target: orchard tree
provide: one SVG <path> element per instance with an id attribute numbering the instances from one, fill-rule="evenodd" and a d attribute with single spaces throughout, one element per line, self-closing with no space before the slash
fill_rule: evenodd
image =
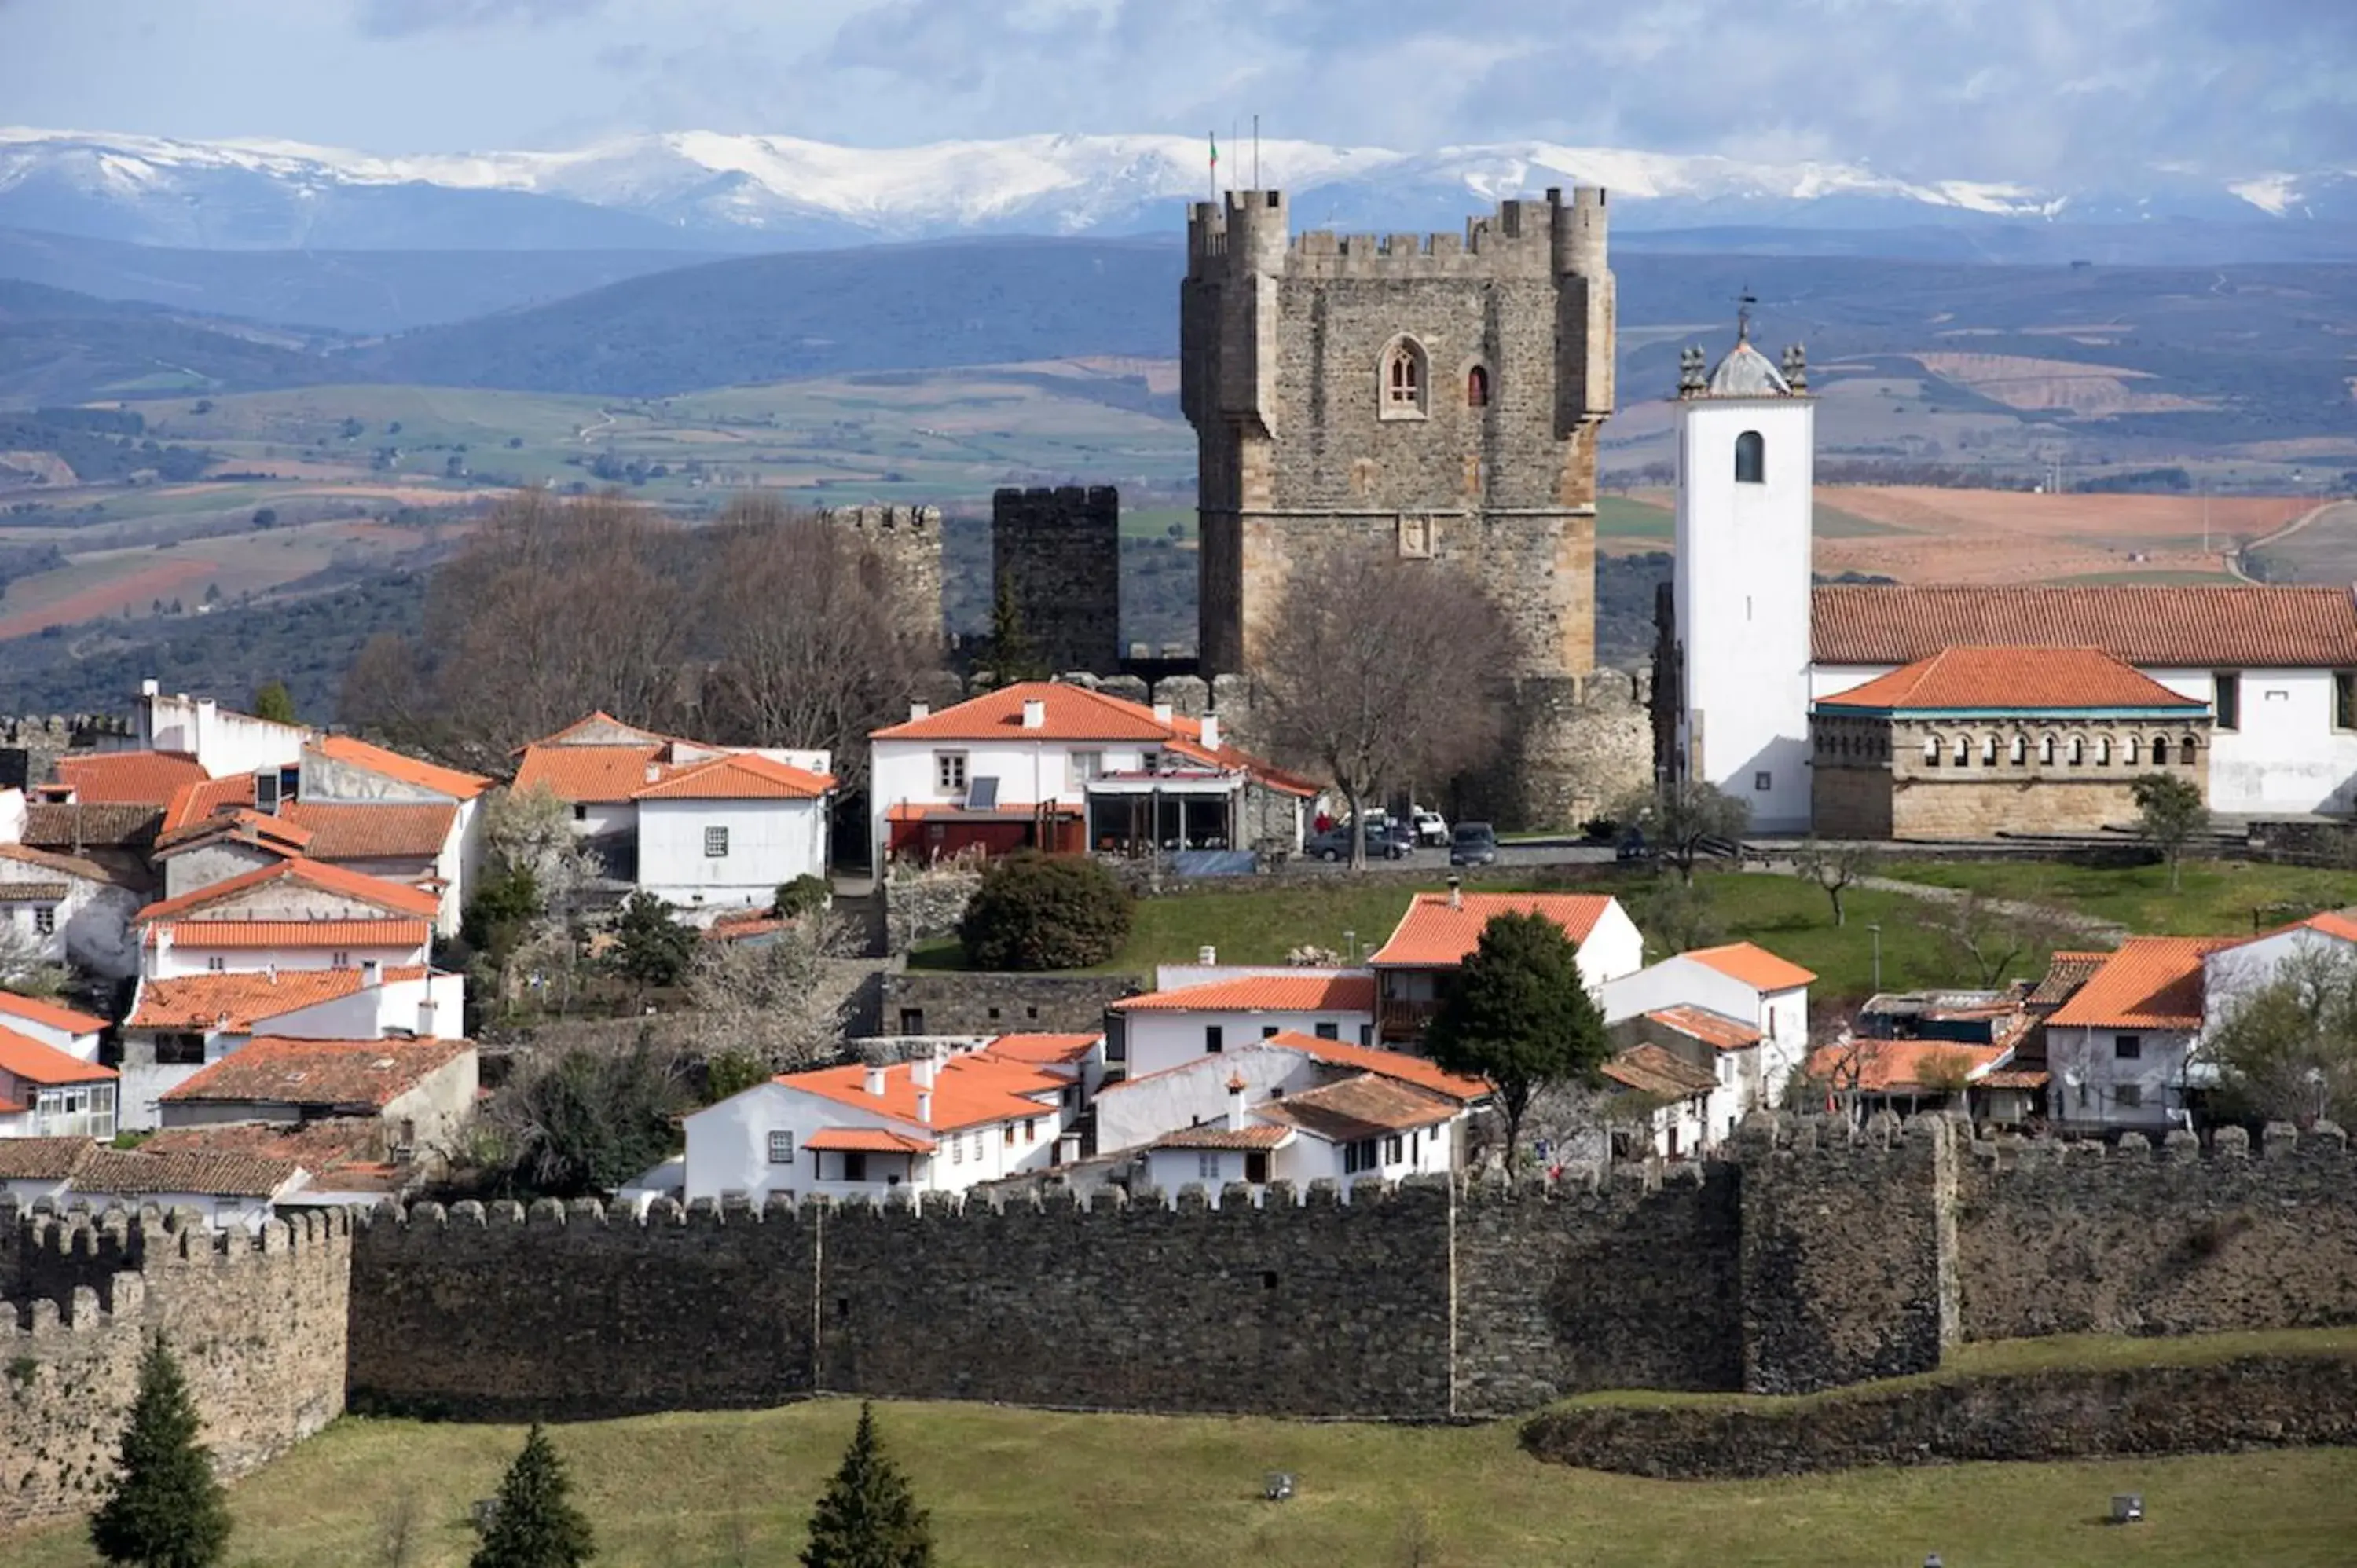
<path id="1" fill-rule="evenodd" d="M 1519 1159 L 1521 1125 L 1534 1096 L 1546 1088 L 1576 1080 L 1592 1081 L 1609 1052 L 1602 1015 L 1577 969 L 1577 945 L 1559 925 L 1543 915 L 1510 913 L 1491 917 L 1450 985 L 1426 1032 L 1426 1049 L 1432 1059 L 1448 1069 L 1489 1079 L 1505 1118 L 1508 1168 Z"/>
<path id="2" fill-rule="evenodd" d="M 569 1501 L 570 1484 L 562 1462 L 539 1423 L 531 1426 L 524 1446 L 506 1473 L 498 1490 L 496 1507 L 479 1545 L 469 1560 L 469 1568 L 577 1568 L 596 1556 L 593 1530 L 586 1517 Z"/>
<path id="3" fill-rule="evenodd" d="M 697 934 L 674 918 L 673 907 L 659 897 L 643 891 L 633 893 L 624 906 L 616 927 L 612 961 L 616 970 L 642 988 L 669 988 L 682 983 L 696 953 Z"/>
<path id="4" fill-rule="evenodd" d="M 152 1568 L 207 1568 L 223 1560 L 231 1526 L 223 1490 L 214 1476 L 210 1455 L 199 1443 L 199 1419 L 177 1359 L 159 1339 L 150 1344 L 141 1362 L 136 1393 L 120 1448 L 118 1469 L 90 1524 L 91 1541 L 105 1563 Z"/>
<path id="5" fill-rule="evenodd" d="M 853 1439 L 809 1523 L 809 1541 L 799 1559 L 805 1568 L 931 1568 L 932 1551 L 929 1515 L 916 1504 L 909 1485 L 884 1449 L 875 1428 L 871 1405 L 863 1403 Z"/>
<path id="6" fill-rule="evenodd" d="M 2143 775 L 2131 781 L 2131 795 L 2138 811 L 2138 832 L 2159 852 L 2169 867 L 2170 892 L 2179 892 L 2182 854 L 2189 842 L 2208 829 L 2210 814 L 2199 787 L 2188 779 L 2157 772 Z"/>
<path id="7" fill-rule="evenodd" d="M 1858 842 L 1826 843 L 1812 836 L 1795 852 L 1795 863 L 1802 875 L 1817 885 L 1828 897 L 1835 927 L 1846 926 L 1845 894 L 1849 887 L 1873 875 L 1878 857 L 1873 845 Z"/>

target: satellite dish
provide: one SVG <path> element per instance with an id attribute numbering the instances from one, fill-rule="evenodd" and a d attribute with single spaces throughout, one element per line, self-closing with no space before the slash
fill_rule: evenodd
<path id="1" fill-rule="evenodd" d="M 2081 1088 L 2084 1081 L 2083 1075 L 2080 1070 L 2074 1069 L 2064 1071 L 2063 1078 L 2066 1086 L 2074 1089 Z"/>

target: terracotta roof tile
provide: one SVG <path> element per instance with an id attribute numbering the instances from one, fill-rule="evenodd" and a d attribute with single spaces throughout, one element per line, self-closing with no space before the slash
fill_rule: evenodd
<path id="1" fill-rule="evenodd" d="M 431 938 L 429 922 L 414 918 L 381 919 L 253 920 L 184 920 L 167 922 L 153 929 L 169 931 L 176 945 L 200 950 L 251 950 L 281 948 L 301 950 L 404 949 L 424 946 Z"/>
<path id="2" fill-rule="evenodd" d="M 1126 1013 L 1184 1011 L 1258 1012 L 1343 1012 L 1372 1014 L 1376 1003 L 1375 983 L 1372 975 L 1314 974 L 1247 976 L 1180 987 L 1122 999 L 1111 1004 L 1114 1011 Z"/>
<path id="3" fill-rule="evenodd" d="M 2113 955 L 2109 950 L 2082 951 L 2058 951 L 2050 953 L 2049 970 L 2025 999 L 2029 1006 L 2057 1007 L 2066 1001 Z"/>
<path id="4" fill-rule="evenodd" d="M 0 858 L 57 874 L 61 876 L 81 880 L 113 884 L 117 879 L 107 868 L 87 859 L 17 843 L 0 843 Z M 5 879 L 0 879 L 0 886 L 6 886 Z"/>
<path id="5" fill-rule="evenodd" d="M 9 1029 L 0 1027 L 0 1072 L 42 1087 L 114 1080 L 119 1075 L 114 1069 L 82 1060 L 46 1044 Z"/>
<path id="6" fill-rule="evenodd" d="M 432 763 L 350 736 L 329 736 L 313 739 L 310 747 L 333 760 L 464 800 L 475 798 L 490 788 L 493 781 L 488 777 Z"/>
<path id="7" fill-rule="evenodd" d="M 179 753 L 154 751 L 124 751 L 69 755 L 59 759 L 56 766 L 58 780 L 71 787 L 78 800 L 86 804 L 137 804 L 160 809 L 167 805 L 179 787 L 209 777 L 193 757 Z"/>
<path id="8" fill-rule="evenodd" d="M 268 815 L 249 807 L 219 808 L 210 814 L 172 827 L 172 812 L 167 811 L 165 829 L 158 834 L 156 854 L 161 859 L 202 845 L 231 840 L 289 858 L 306 854 L 313 834 L 282 817 Z"/>
<path id="9" fill-rule="evenodd" d="M 1720 1050 L 1743 1049 L 1759 1044 L 1762 1037 L 1760 1030 L 1751 1025 L 1698 1006 L 1680 1005 L 1652 1011 L 1645 1015 L 1653 1022 Z"/>
<path id="10" fill-rule="evenodd" d="M 1266 1150 L 1279 1146 L 1294 1134 L 1294 1128 L 1288 1124 L 1260 1122 L 1239 1129 L 1208 1125 L 1178 1129 L 1162 1135 L 1147 1144 L 1148 1148 L 1210 1151 L 1245 1151 Z"/>
<path id="11" fill-rule="evenodd" d="M 440 900 L 435 893 L 312 860 L 297 858 L 262 867 L 148 906 L 137 913 L 136 921 L 143 923 L 188 913 L 252 889 L 284 880 L 292 880 L 392 911 L 429 918 L 438 912 Z"/>
<path id="12" fill-rule="evenodd" d="M 822 1129 L 806 1138 L 801 1146 L 812 1150 L 906 1154 L 931 1153 L 937 1147 L 933 1140 L 881 1128 L 833 1127 Z"/>
<path id="13" fill-rule="evenodd" d="M 1825 664 L 1905 664 L 1953 646 L 2022 645 L 2051 647 L 2091 644 L 2126 662 L 2147 667 L 2344 667 L 2357 665 L 2357 604 L 2347 587 L 2178 585 L 2106 585 L 2083 586 L 1818 586 L 1813 594 L 1813 658 Z"/>
<path id="14" fill-rule="evenodd" d="M 300 800 L 285 807 L 281 819 L 307 832 L 310 839 L 306 852 L 311 858 L 331 862 L 367 859 L 433 858 L 439 855 L 450 839 L 459 811 L 456 803 L 366 802 Z"/>
<path id="15" fill-rule="evenodd" d="M 223 812 L 242 807 L 251 809 L 254 806 L 253 783 L 250 775 L 233 775 L 216 779 L 201 779 L 186 783 L 175 791 L 167 806 L 158 837 L 167 837 Z"/>
<path id="16" fill-rule="evenodd" d="M 2271 929 L 2253 937 L 2235 940 L 2235 945 L 2244 945 L 2297 929 L 2309 929 L 2342 941 L 2357 942 L 2357 910 L 2342 909 L 2320 912 Z"/>
<path id="17" fill-rule="evenodd" d="M 89 848 L 119 848 L 143 850 L 153 843 L 163 814 L 156 806 L 138 804 L 97 805 L 37 802 L 27 804 L 23 842 L 41 848 L 73 853 Z"/>
<path id="18" fill-rule="evenodd" d="M 2011 1044 L 1979 1046 L 1943 1040 L 1898 1040 L 1857 1038 L 1846 1045 L 1829 1045 L 1810 1053 L 1807 1075 L 1841 1091 L 1895 1092 L 1920 1090 L 1944 1091 L 1958 1076 L 1977 1083 L 1981 1075 L 2009 1056 Z"/>
<path id="19" fill-rule="evenodd" d="M 1661 1046 L 1648 1043 L 1629 1047 L 1606 1059 L 1598 1069 L 1605 1077 L 1632 1090 L 1667 1099 L 1684 1099 L 1710 1092 L 1717 1087 L 1716 1075 L 1695 1067 Z"/>
<path id="20" fill-rule="evenodd" d="M 1361 1047 L 1294 1032 L 1284 1032 L 1257 1042 L 1303 1051 L 1328 1064 L 1393 1078 L 1464 1103 L 1486 1097 L 1491 1092 L 1490 1084 L 1480 1079 L 1449 1071 L 1425 1058 L 1373 1047 Z"/>
<path id="21" fill-rule="evenodd" d="M 97 1033 L 106 1028 L 107 1019 L 43 999 L 0 990 L 0 1022 L 11 1017 L 73 1034 Z"/>
<path id="22" fill-rule="evenodd" d="M 1188 760 L 1250 771 L 1264 783 L 1296 795 L 1315 794 L 1318 786 L 1275 768 L 1222 738 L 1215 748 L 1202 746 L 1202 719 L 1175 714 L 1166 723 L 1150 707 L 1071 683 L 1029 681 L 1006 686 L 919 718 L 872 732 L 871 740 L 1133 741 L 1156 744 Z M 1039 728 L 1025 729 L 1022 721 L 1026 703 L 1041 703 L 1043 722 Z"/>
<path id="23" fill-rule="evenodd" d="M 2071 999 L 2049 1018 L 2049 1026 L 2137 1027 L 2185 1030 L 2200 1026 L 2203 1009 L 2203 958 L 2209 953 L 2238 943 L 2234 938 L 2131 937 L 2102 964 Z"/>
<path id="24" fill-rule="evenodd" d="M 759 755 L 737 754 L 672 770 L 658 783 L 642 786 L 633 797 L 640 800 L 820 799 L 835 786 L 833 776 L 813 773 Z"/>
<path id="25" fill-rule="evenodd" d="M 165 1102 L 248 1102 L 380 1109 L 475 1047 L 467 1039 L 389 1037 L 372 1040 L 316 1040 L 260 1036 L 163 1094 Z"/>
<path id="26" fill-rule="evenodd" d="M 1363 1074 L 1248 1107 L 1248 1114 L 1297 1128 L 1330 1142 L 1346 1142 L 1383 1133 L 1403 1132 L 1439 1124 L 1453 1119 L 1462 1108 L 1455 1100 L 1430 1093 L 1407 1083 L 1372 1073 Z"/>
<path id="27" fill-rule="evenodd" d="M 1037 1065 L 1068 1065 L 1082 1060 L 1103 1042 L 1104 1036 L 1101 1033 L 1027 1033 L 1000 1036 L 983 1048 L 983 1054 L 1003 1060 Z"/>
<path id="28" fill-rule="evenodd" d="M 374 1115 L 321 1117 L 299 1123 L 242 1122 L 164 1129 L 152 1133 L 139 1144 L 140 1149 L 168 1154 L 205 1153 L 253 1156 L 276 1161 L 294 1161 L 315 1177 L 349 1176 L 351 1166 L 375 1167 L 387 1157 L 382 1124 Z M 357 1185 L 339 1180 L 335 1185 L 380 1186 L 371 1168 L 369 1181 Z"/>
<path id="29" fill-rule="evenodd" d="M 210 972 L 141 982 L 133 1015 L 124 1022 L 127 1028 L 209 1031 L 225 1017 L 230 1032 L 248 1033 L 258 1024 L 324 1002 L 350 995 L 363 989 L 363 971 L 354 968 L 262 972 Z M 384 983 L 423 979 L 430 972 L 425 965 L 387 968 L 381 972 Z"/>
<path id="30" fill-rule="evenodd" d="M 74 1191 L 129 1197 L 177 1193 L 221 1197 L 272 1197 L 301 1173 L 296 1162 L 242 1154 L 205 1151 L 173 1152 L 102 1148 L 95 1151 L 73 1172 L 72 1184 Z"/>
<path id="31" fill-rule="evenodd" d="M 651 766 L 658 780 L 667 769 L 658 759 L 663 748 L 659 743 L 640 746 L 576 746 L 537 743 L 525 749 L 512 786 L 518 793 L 542 789 L 572 803 L 618 803 L 630 800 L 650 783 L 649 771 Z"/>
<path id="32" fill-rule="evenodd" d="M 884 1094 L 873 1095 L 866 1090 L 867 1068 L 858 1065 L 816 1069 L 779 1076 L 777 1083 L 911 1125 L 950 1130 L 1050 1113 L 1054 1108 L 1033 1096 L 1061 1093 L 1066 1080 L 1019 1061 L 996 1059 L 985 1053 L 970 1053 L 942 1061 L 935 1074 L 931 1121 L 920 1121 L 912 1062 L 895 1063 L 883 1069 Z"/>
<path id="33" fill-rule="evenodd" d="M 1474 950 L 1490 918 L 1501 914 L 1540 914 L 1557 922 L 1575 942 L 1584 942 L 1614 901 L 1609 895 L 1480 894 L 1468 892 L 1453 906 L 1448 893 L 1416 893 L 1387 943 L 1367 961 L 1377 967 L 1455 967 Z"/>
<path id="34" fill-rule="evenodd" d="M 1816 700 L 1820 709 L 1978 714 L 2128 709 L 2188 714 L 2203 710 L 2201 701 L 2175 693 L 2144 673 L 2099 649 L 2084 647 L 1952 647 L 1844 692 Z"/>
<path id="35" fill-rule="evenodd" d="M 1746 940 L 1687 951 L 1684 956 L 1766 993 L 1808 985 L 1817 978 L 1814 972 Z"/>
<path id="36" fill-rule="evenodd" d="M 0 1180 L 60 1181 L 70 1176 L 98 1148 L 94 1141 L 86 1137 L 0 1138 Z"/>

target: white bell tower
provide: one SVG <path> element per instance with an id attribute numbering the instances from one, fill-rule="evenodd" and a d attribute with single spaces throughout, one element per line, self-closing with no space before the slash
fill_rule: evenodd
<path id="1" fill-rule="evenodd" d="M 1675 715 L 1678 767 L 1750 804 L 1754 832 L 1805 832 L 1812 817 L 1809 736 L 1814 400 L 1807 394 L 1804 360 L 1799 348 L 1787 349 L 1781 371 L 1749 343 L 1749 310 L 1739 318 L 1738 344 L 1706 377 L 1699 348 L 1684 358 L 1676 415 L 1678 476 L 1675 522 L 1674 628 L 1681 654 L 1682 691 Z"/>

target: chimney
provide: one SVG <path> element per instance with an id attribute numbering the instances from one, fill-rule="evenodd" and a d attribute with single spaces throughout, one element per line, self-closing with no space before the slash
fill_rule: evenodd
<path id="1" fill-rule="evenodd" d="M 1174 719 L 1174 709 L 1169 703 L 1165 702 L 1153 704 L 1153 714 L 1157 723 L 1167 727 L 1172 725 Z"/>
<path id="2" fill-rule="evenodd" d="M 1453 910 L 1462 909 L 1462 878 L 1452 875 L 1447 881 L 1448 908 Z"/>
<path id="3" fill-rule="evenodd" d="M 1217 962 L 1217 948 L 1213 945 L 1206 944 L 1199 947 L 1197 962 L 1203 967 L 1215 966 Z"/>
<path id="4" fill-rule="evenodd" d="M 645 765 L 644 775 L 644 782 L 650 786 L 660 781 L 662 771 L 661 764 L 651 760 Z"/>
<path id="5" fill-rule="evenodd" d="M 886 1069 L 879 1065 L 871 1065 L 866 1068 L 865 1077 L 865 1090 L 870 1097 L 882 1098 L 886 1091 Z"/>
<path id="6" fill-rule="evenodd" d="M 1241 1071 L 1233 1071 L 1227 1082 L 1228 1099 L 1228 1123 L 1230 1131 L 1241 1131 L 1249 1124 L 1249 1115 L 1245 1101 L 1247 1084 Z"/>
<path id="7" fill-rule="evenodd" d="M 163 976 L 173 944 L 173 934 L 171 925 L 160 923 L 154 929 L 151 950 L 153 955 L 149 971 L 150 978 L 159 978 Z"/>
<path id="8" fill-rule="evenodd" d="M 160 682 L 153 677 L 141 681 L 140 695 L 145 698 L 155 698 L 160 695 Z"/>
<path id="9" fill-rule="evenodd" d="M 933 1094 L 930 1087 L 919 1090 L 916 1097 L 918 1121 L 922 1124 L 931 1125 L 932 1118 Z"/>
<path id="10" fill-rule="evenodd" d="M 363 959 L 361 964 L 361 983 L 364 987 L 376 987 L 382 983 L 382 967 L 379 961 L 372 959 Z"/>
<path id="11" fill-rule="evenodd" d="M 1021 716 L 1022 727 L 1028 730 L 1038 730 L 1045 727 L 1045 702 L 1039 699 L 1027 699 L 1022 703 Z"/>
<path id="12" fill-rule="evenodd" d="M 437 1004 L 429 994 L 418 1004 L 415 1034 L 421 1039 L 436 1037 L 438 1026 L 438 1013 Z"/>
<path id="13" fill-rule="evenodd" d="M 911 1076 L 913 1084 L 920 1090 L 931 1090 L 935 1079 L 936 1064 L 933 1058 L 929 1055 L 914 1059 L 911 1065 Z"/>
<path id="14" fill-rule="evenodd" d="M 1206 749 L 1216 751 L 1221 744 L 1219 721 L 1216 715 L 1207 714 L 1200 719 L 1200 743 Z"/>
<path id="15" fill-rule="evenodd" d="M 921 720 L 930 716 L 931 711 L 930 703 L 924 701 L 911 701 L 909 709 L 909 717 L 911 722 Z"/>

